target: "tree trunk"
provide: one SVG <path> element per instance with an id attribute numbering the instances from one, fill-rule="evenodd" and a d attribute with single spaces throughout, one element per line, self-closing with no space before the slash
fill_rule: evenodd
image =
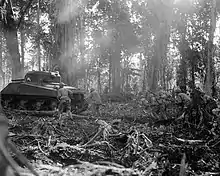
<path id="1" fill-rule="evenodd" d="M 77 46 L 79 46 L 80 58 L 80 69 L 82 73 L 83 76 L 82 81 L 83 87 L 85 87 L 86 81 L 86 71 L 85 66 L 86 62 L 85 64 L 84 49 L 85 51 L 84 40 L 85 36 L 84 35 L 84 21 L 85 19 L 83 15 L 82 15 L 77 18 L 78 20 L 78 24 L 77 22 L 78 28 L 77 27 L 78 31 L 78 41 L 79 45 Z M 98 63 L 99 65 L 99 60 Z M 101 92 L 101 89 L 100 90 Z"/>
<path id="2" fill-rule="evenodd" d="M 111 57 L 112 63 L 112 92 L 116 94 L 120 94 L 121 90 L 121 62 L 120 64 L 121 56 L 121 51 L 120 47 L 118 47 L 116 46 L 113 50 L 112 55 L 112 59 Z"/>
<path id="3" fill-rule="evenodd" d="M 151 61 L 152 66 L 150 74 L 150 82 L 149 89 L 153 92 L 157 91 L 158 89 L 158 84 L 161 79 L 161 85 L 165 84 L 164 83 L 163 79 L 165 72 L 164 74 L 163 68 L 164 66 L 162 65 L 164 60 L 166 60 L 166 50 L 169 39 L 170 33 L 170 26 L 172 23 L 173 17 L 172 13 L 173 9 L 171 8 L 174 2 L 174 0 L 170 0 L 172 1 L 166 1 L 169 3 L 165 5 L 165 1 L 149 1 L 149 6 L 152 11 L 155 15 L 156 16 L 155 23 L 155 28 L 156 34 L 155 32 L 156 37 L 154 55 Z M 158 10 L 159 7 L 162 10 Z"/>
<path id="4" fill-rule="evenodd" d="M 187 78 L 187 67 L 186 58 L 186 54 L 182 52 L 181 57 L 182 55 L 180 62 L 179 71 L 179 75 L 177 81 L 177 86 L 179 86 L 183 92 L 186 92 Z"/>
<path id="5" fill-rule="evenodd" d="M 88 91 L 88 69 L 86 69 L 85 72 L 84 85 L 84 90 Z"/>
<path id="6" fill-rule="evenodd" d="M 38 37 L 37 44 L 37 54 L 38 66 L 38 70 L 41 71 L 41 63 L 40 48 L 40 0 L 38 0 L 37 9 L 37 31 L 38 35 L 37 39 Z"/>
<path id="7" fill-rule="evenodd" d="M 55 43 L 57 47 L 56 56 L 56 57 L 53 61 L 53 65 L 58 65 L 60 73 L 63 79 L 62 80 L 63 82 L 68 84 L 71 85 L 76 86 L 77 82 L 77 78 L 75 74 L 77 66 L 76 64 L 77 64 L 75 57 L 72 52 L 74 47 L 75 40 L 76 26 L 76 19 L 71 17 L 66 17 L 69 19 L 66 21 L 62 21 L 66 19 L 61 18 L 62 13 L 64 13 L 63 9 L 65 9 L 69 6 L 74 6 L 73 3 L 75 2 L 71 1 L 66 1 L 58 0 L 57 2 L 56 0 L 58 13 L 57 15 L 58 17 L 56 20 L 55 39 Z"/>
<path id="8" fill-rule="evenodd" d="M 181 57 L 180 59 L 180 63 L 178 71 L 177 80 L 177 84 L 183 92 L 186 92 L 187 78 L 188 75 L 187 70 L 187 54 L 190 48 L 188 46 L 186 39 L 187 23 L 186 21 L 183 21 L 183 23 L 180 28 L 181 30 L 179 31 L 181 38 L 180 44 L 179 44 L 178 48 L 180 52 Z M 181 17 L 184 18 L 185 18 L 185 16 Z"/>
<path id="9" fill-rule="evenodd" d="M 158 84 L 159 80 L 160 76 L 162 79 L 164 73 L 160 69 L 162 65 L 162 67 L 163 69 L 162 60 L 165 56 L 165 52 L 167 45 L 168 42 L 167 39 L 165 39 L 166 34 L 165 35 L 164 32 L 165 29 L 165 33 L 169 33 L 168 32 L 167 28 L 168 28 L 166 23 L 161 23 L 158 30 L 157 29 L 156 36 L 155 46 L 154 55 L 152 59 L 151 58 L 152 64 L 152 66 L 150 76 L 150 89 L 153 93 L 154 92 L 158 90 Z M 162 76 L 159 75 L 159 73 L 161 73 Z"/>
<path id="10" fill-rule="evenodd" d="M 74 45 L 74 40 L 73 36 L 74 30 L 71 24 L 59 24 L 58 27 L 57 37 L 57 41 L 56 42 L 59 49 L 57 55 L 56 62 L 58 63 L 60 70 L 60 72 L 64 82 L 70 85 L 76 84 L 77 80 L 75 80 L 76 76 L 75 78 L 76 75 L 74 74 L 76 70 L 76 61 L 74 56 L 73 58 L 72 52 Z"/>
<path id="11" fill-rule="evenodd" d="M 211 3 L 211 17 L 210 28 L 209 35 L 208 50 L 207 65 L 207 69 L 205 83 L 205 90 L 206 94 L 212 96 L 212 91 L 214 84 L 214 70 L 213 53 L 213 42 L 214 34 L 216 26 L 216 19 L 217 15 L 216 10 L 216 0 L 212 0 Z"/>
<path id="12" fill-rule="evenodd" d="M 129 61 L 127 56 L 125 59 L 125 71 L 124 75 L 125 83 L 124 82 L 125 86 L 125 92 L 127 92 L 127 88 L 130 87 L 129 78 L 128 70 L 129 68 Z"/>
<path id="13" fill-rule="evenodd" d="M 97 64 L 98 68 L 97 66 L 97 89 L 100 95 L 101 91 L 101 79 L 100 66 L 100 62 L 98 58 Z"/>
<path id="14" fill-rule="evenodd" d="M 143 70 L 144 68 L 143 74 L 143 78 L 142 87 L 141 91 L 144 92 L 146 91 L 146 76 L 147 68 L 145 63 Z"/>
<path id="15" fill-rule="evenodd" d="M 148 49 L 147 48 L 143 49 L 145 50 L 144 53 L 144 57 L 146 60 L 145 59 L 146 73 L 146 89 L 149 90 L 150 89 L 151 81 L 151 71 L 152 65 L 151 67 L 152 58 L 147 56 L 149 55 L 146 53 L 148 53 Z"/>
<path id="16" fill-rule="evenodd" d="M 5 1 L 5 4 L 2 5 L 5 6 L 6 14 L 6 21 L 2 21 L 2 29 L 6 40 L 6 44 L 10 54 L 12 58 L 12 79 L 21 78 L 21 66 L 20 57 L 18 40 L 17 31 L 17 24 L 16 24 L 12 9 L 11 2 L 12 1 Z"/>
<path id="17" fill-rule="evenodd" d="M 155 92 L 157 91 L 158 85 L 159 69 L 161 57 L 160 44 L 161 40 L 160 42 L 160 33 L 159 31 L 156 35 L 155 48 L 154 55 L 151 60 L 151 63 L 152 67 L 151 65 L 150 79 L 150 83 L 149 87 L 150 91 Z"/>
<path id="18" fill-rule="evenodd" d="M 3 38 L 1 30 L 0 33 L 0 72 L 2 79 L 2 85 L 1 85 L 3 89 L 5 86 L 5 71 L 4 73 L 2 65 L 3 61 Z"/>
<path id="19" fill-rule="evenodd" d="M 21 66 L 20 57 L 18 41 L 17 31 L 16 27 L 11 26 L 11 28 L 7 28 L 4 30 L 4 34 L 6 39 L 6 43 L 10 54 L 12 58 L 12 79 L 20 78 L 22 77 L 21 72 Z M 14 23 L 13 25 L 15 25 Z"/>
<path id="20" fill-rule="evenodd" d="M 191 85 L 190 85 L 193 90 L 195 89 L 195 68 L 196 66 L 194 62 L 194 57 L 191 62 Z M 193 52 L 193 51 L 192 50 L 192 52 Z M 193 54 L 192 55 L 193 57 Z"/>
<path id="21" fill-rule="evenodd" d="M 109 52 L 109 56 L 108 54 L 109 58 L 109 71 L 108 69 L 109 75 L 108 85 L 109 87 L 109 92 L 111 92 L 112 88 L 111 87 L 112 83 L 111 85 L 112 81 L 112 53 Z"/>
<path id="22" fill-rule="evenodd" d="M 24 31 L 21 27 L 20 33 L 20 37 L 21 43 L 20 42 L 21 50 L 21 72 L 23 78 L 24 75 L 24 61 L 25 49 L 24 51 L 25 45 L 25 36 Z"/>
<path id="23" fill-rule="evenodd" d="M 160 84 L 165 91 L 167 88 L 166 81 L 167 77 L 166 76 L 168 60 L 167 59 L 168 46 L 170 37 L 170 25 L 171 25 L 169 20 L 167 20 L 161 24 L 161 30 L 159 35 L 160 37 L 160 43 L 159 50 L 161 53 L 161 61 L 159 61 L 160 67 L 160 80 L 161 84 Z"/>

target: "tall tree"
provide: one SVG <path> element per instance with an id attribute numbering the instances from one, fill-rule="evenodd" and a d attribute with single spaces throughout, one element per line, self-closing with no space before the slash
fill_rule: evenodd
<path id="1" fill-rule="evenodd" d="M 164 66 L 160 67 L 166 59 L 166 53 L 170 35 L 170 26 L 172 22 L 173 14 L 173 5 L 174 1 L 172 0 L 166 1 L 156 1 L 152 0 L 151 2 L 150 0 L 150 8 L 153 13 L 154 13 L 155 19 L 154 25 L 152 25 L 155 31 L 155 41 L 154 52 L 154 56 L 152 59 L 152 66 L 150 76 L 151 76 L 150 83 L 150 90 L 152 91 L 156 91 L 158 87 L 158 82 L 160 78 L 163 78 L 163 74 L 166 74 L 159 68 L 163 68 Z M 159 77 L 159 73 L 161 73 L 162 77 Z"/>
<path id="2" fill-rule="evenodd" d="M 6 42 L 7 47 L 12 58 L 12 79 L 23 77 L 22 72 L 22 65 L 20 59 L 19 47 L 18 40 L 18 30 L 26 12 L 30 6 L 33 0 L 30 0 L 27 5 L 23 9 L 20 13 L 20 18 L 17 19 L 15 18 L 11 2 L 12 1 L 2 0 L 0 2 L 1 11 L 0 12 L 0 24 L 2 28 Z M 5 14 L 4 12 L 5 10 Z"/>
<path id="3" fill-rule="evenodd" d="M 207 94 L 211 96 L 213 92 L 212 89 L 215 83 L 214 81 L 215 77 L 214 70 L 213 51 L 214 47 L 213 47 L 214 45 L 213 44 L 214 34 L 216 27 L 217 14 L 216 11 L 216 0 L 211 0 L 211 13 L 210 27 L 209 36 L 208 47 L 207 64 L 207 69 L 205 83 L 205 90 Z"/>
<path id="4" fill-rule="evenodd" d="M 77 20 L 76 16 L 72 16 L 72 11 L 74 7 L 74 2 L 69 0 L 67 1 L 58 0 L 56 3 L 56 7 L 59 11 L 57 15 L 59 16 L 56 20 L 55 29 L 56 30 L 55 35 L 55 42 L 57 47 L 56 56 L 55 60 L 53 60 L 53 63 L 58 65 L 64 82 L 71 85 L 76 85 L 77 81 L 75 73 L 77 68 L 75 54 L 73 54 L 74 47 L 76 38 L 76 34 L 77 30 L 75 29 L 79 26 L 77 24 L 81 22 L 82 21 Z"/>
<path id="5" fill-rule="evenodd" d="M 179 67 L 177 73 L 177 84 L 183 92 L 186 92 L 187 88 L 187 51 L 189 51 L 189 48 L 188 43 L 186 39 L 187 31 L 187 16 L 186 14 L 182 14 L 181 13 L 179 22 L 180 21 L 177 25 L 177 29 L 179 33 L 180 37 L 180 40 L 177 46 L 178 49 L 180 53 L 180 60 Z"/>
<path id="6" fill-rule="evenodd" d="M 2 79 L 3 84 L 2 85 L 4 88 L 5 84 L 5 72 L 3 70 L 3 37 L 1 29 L 0 32 L 0 72 Z"/>
<path id="7" fill-rule="evenodd" d="M 6 39 L 6 43 L 10 54 L 12 58 L 12 79 L 21 77 L 21 66 L 19 49 L 18 40 L 17 29 L 17 25 L 14 16 L 13 12 L 12 7 L 11 1 L 8 1 L 2 0 L 0 5 L 1 7 L 5 7 L 6 12 L 5 16 L 1 19 L 3 32 Z"/>
<path id="8" fill-rule="evenodd" d="M 40 0 L 38 0 L 37 5 L 37 35 L 38 33 L 37 42 L 37 54 L 38 66 L 38 70 L 41 71 L 41 59 L 40 44 Z"/>

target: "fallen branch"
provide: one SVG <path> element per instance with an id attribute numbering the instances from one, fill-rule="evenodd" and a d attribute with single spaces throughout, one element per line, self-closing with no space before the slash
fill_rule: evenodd
<path id="1" fill-rule="evenodd" d="M 124 169 L 125 167 L 116 163 L 105 161 L 98 161 L 94 163 L 100 165 L 104 165 L 107 166 L 105 165 L 110 166 L 121 168 Z"/>
<path id="2" fill-rule="evenodd" d="M 38 147 L 41 152 L 45 155 L 48 156 L 50 154 L 48 154 L 42 150 L 41 146 L 40 145 L 39 140 L 38 143 Z"/>
<path id="3" fill-rule="evenodd" d="M 201 140 L 191 140 L 183 139 L 175 137 L 177 140 L 182 142 L 192 144 L 198 143 L 202 143 L 205 141 Z"/>
<path id="4" fill-rule="evenodd" d="M 106 175 L 106 171 L 111 169 L 112 173 L 117 173 L 117 175 L 141 175 L 141 173 L 139 171 L 128 168 L 122 168 L 120 165 L 116 164 L 112 164 L 109 166 L 93 164 L 88 162 L 82 162 L 82 164 L 78 164 L 70 166 L 70 168 L 75 169 L 76 167 L 77 171 L 75 175 L 77 175 L 77 173 L 83 171 L 81 170 L 85 170 L 89 173 L 86 173 L 86 175 L 97 175 L 98 172 L 99 174 L 100 175 Z M 89 172 L 90 170 L 90 174 Z"/>
<path id="5" fill-rule="evenodd" d="M 104 128 L 99 128 L 98 132 L 94 135 L 95 136 L 91 138 L 86 144 L 82 145 L 82 147 L 85 147 L 93 142 L 97 137 L 101 135 L 101 134 L 104 130 Z"/>
<path id="6" fill-rule="evenodd" d="M 83 119 L 84 118 L 85 119 L 89 119 L 94 117 L 84 116 L 85 115 L 72 114 L 72 117 Z"/>

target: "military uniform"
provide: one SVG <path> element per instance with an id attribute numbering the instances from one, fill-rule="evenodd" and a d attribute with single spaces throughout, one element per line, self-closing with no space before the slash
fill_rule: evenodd
<path id="1" fill-rule="evenodd" d="M 100 116 L 100 112 L 99 110 L 100 106 L 102 103 L 100 95 L 93 89 L 91 89 L 91 91 L 87 98 L 87 100 L 91 105 L 92 110 L 93 114 L 93 115 L 97 115 Z"/>
<path id="2" fill-rule="evenodd" d="M 60 101 L 58 108 L 59 112 L 59 116 L 61 116 L 61 115 L 64 111 L 65 109 L 66 111 L 69 115 L 70 116 L 72 117 L 71 110 L 71 101 L 70 96 L 72 93 L 71 91 L 61 86 L 61 87 L 58 91 L 58 98 Z"/>

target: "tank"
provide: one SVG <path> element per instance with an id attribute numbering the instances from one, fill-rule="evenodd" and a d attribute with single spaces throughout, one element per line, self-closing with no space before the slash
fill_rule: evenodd
<path id="1" fill-rule="evenodd" d="M 13 80 L 1 91 L 1 103 L 3 108 L 8 109 L 26 110 L 31 111 L 54 111 L 57 109 L 59 101 L 57 97 L 59 85 L 61 82 L 61 77 L 59 72 L 35 71 L 29 71 L 23 79 L 19 79 Z M 85 94 L 86 92 L 80 89 L 64 84 L 64 87 L 72 91 L 71 100 L 71 104 L 72 112 L 77 114 L 83 112 L 88 108 L 88 104 L 85 100 Z"/>

